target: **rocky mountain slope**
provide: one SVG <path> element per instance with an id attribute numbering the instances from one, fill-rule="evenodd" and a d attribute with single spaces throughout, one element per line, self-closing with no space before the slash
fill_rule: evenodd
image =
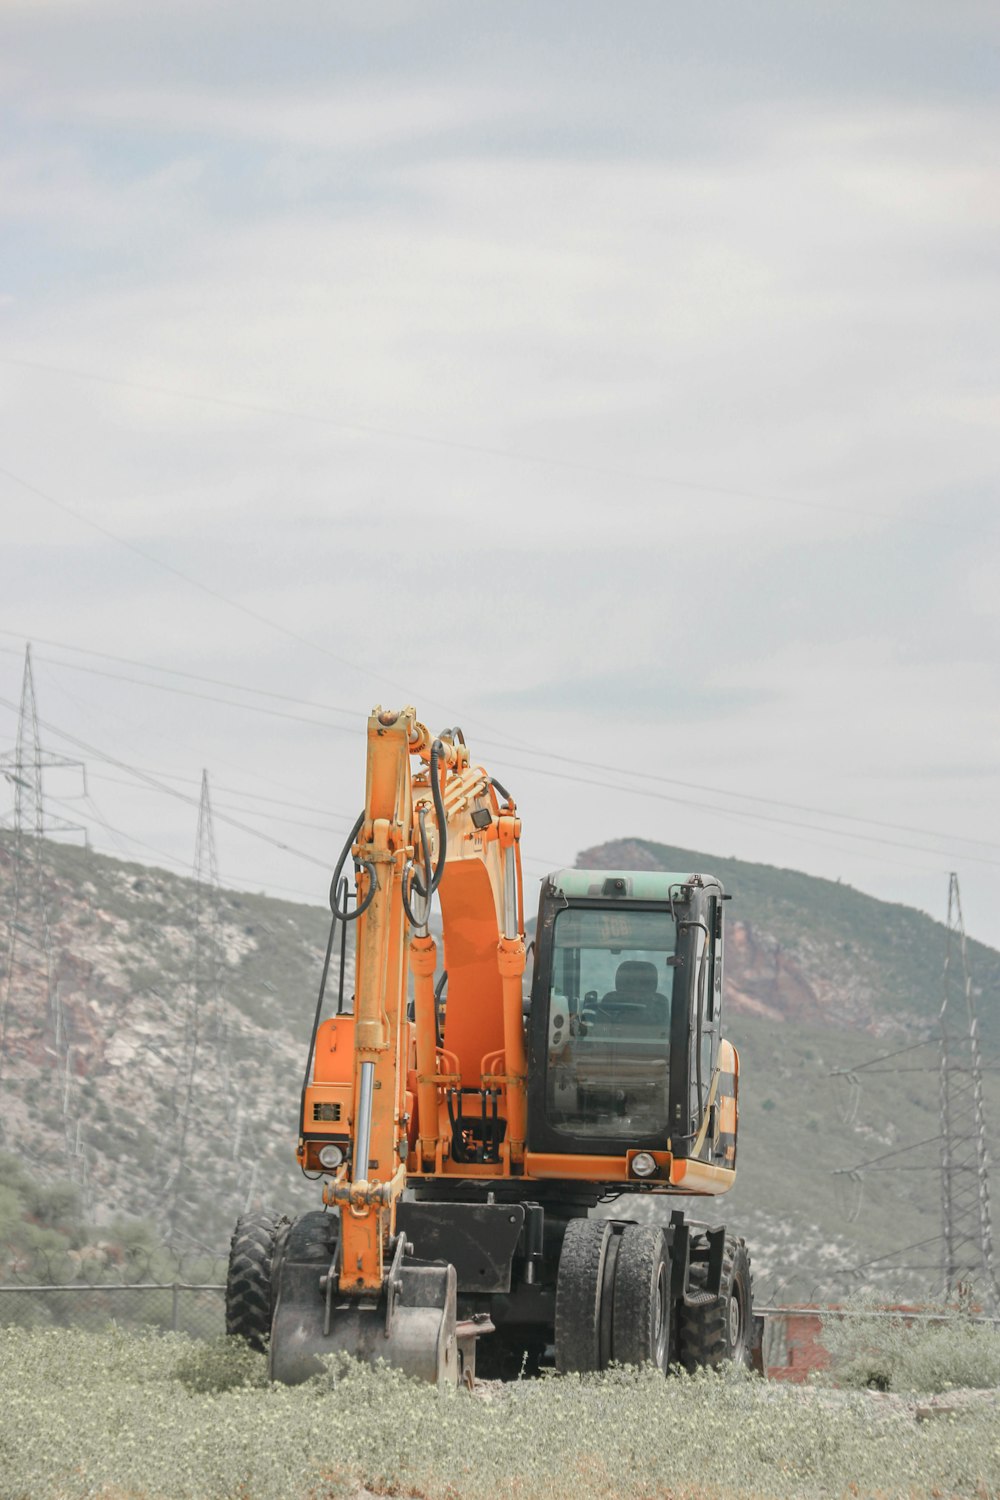
<path id="1" fill-rule="evenodd" d="M 82 1189 L 85 1209 L 98 1222 L 123 1213 L 152 1220 L 178 1249 L 225 1246 L 234 1216 L 247 1200 L 307 1201 L 294 1156 L 299 1086 L 328 927 L 324 910 L 231 891 L 199 891 L 192 880 L 63 845 L 44 845 L 42 896 L 22 910 L 6 1009 L 0 1094 L 4 1146 L 45 1177 L 67 1176 Z M 10 911 L 12 895 L 11 844 L 0 844 L 0 911 Z M 38 943 L 43 905 L 53 969 L 49 981 Z"/>
<path id="2" fill-rule="evenodd" d="M 286 1210 L 316 1204 L 316 1188 L 302 1179 L 294 1160 L 299 1089 L 328 926 L 325 910 L 232 891 L 202 891 L 189 879 L 62 845 L 44 843 L 35 894 L 22 899 L 11 965 L 1 979 L 0 1145 L 44 1184 L 76 1183 L 87 1219 L 100 1226 L 123 1214 L 144 1219 L 179 1252 L 219 1251 L 244 1203 L 263 1201 Z M 908 1149 L 937 1135 L 936 1051 L 932 1044 L 944 952 L 944 928 L 913 910 L 881 903 L 837 883 L 630 839 L 581 853 L 582 866 L 712 869 L 736 897 L 730 910 L 727 980 L 728 1030 L 743 1056 L 739 1183 L 727 1203 L 707 1207 L 708 1217 L 736 1222 L 749 1239 L 763 1290 L 774 1296 L 828 1296 L 864 1279 L 903 1289 L 933 1283 L 936 1249 L 903 1250 L 937 1231 L 937 1146 Z M 988 1051 L 997 1051 L 1000 955 L 973 943 L 970 948 Z M 14 851 L 9 836 L 0 839 L 0 914 L 12 912 Z M 844 1172 L 889 1150 L 906 1171 Z M 986 1101 L 994 1127 L 1000 1123 L 1000 1092 L 991 1073 Z M 903 1047 L 912 1049 L 878 1068 L 862 1066 Z M 47 923 L 52 980 L 45 973 L 44 919 Z"/>

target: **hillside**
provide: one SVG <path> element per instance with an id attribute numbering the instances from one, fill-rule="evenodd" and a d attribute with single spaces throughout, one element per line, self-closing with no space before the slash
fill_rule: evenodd
<path id="1" fill-rule="evenodd" d="M 24 907 L 8 997 L 0 1090 L 4 1148 L 42 1185 L 75 1184 L 88 1223 L 105 1226 L 124 1215 L 141 1218 L 181 1252 L 220 1251 L 243 1204 L 257 1200 L 288 1209 L 315 1204 L 316 1188 L 302 1180 L 294 1160 L 299 1088 L 328 925 L 326 910 L 223 889 L 214 899 L 188 878 L 47 842 L 41 869 L 53 961 L 52 1007 L 34 935 L 38 913 Z M 743 1059 L 739 1182 L 724 1210 L 751 1241 L 761 1289 L 768 1295 L 828 1296 L 850 1285 L 845 1269 L 887 1256 L 884 1286 L 933 1285 L 934 1246 L 916 1256 L 895 1253 L 937 1231 L 936 1146 L 902 1154 L 900 1163 L 920 1169 L 868 1175 L 862 1185 L 834 1172 L 937 1135 L 936 1049 L 924 1045 L 851 1084 L 834 1074 L 933 1036 L 945 931 L 920 913 L 874 900 L 837 883 L 634 840 L 582 852 L 580 864 L 712 869 L 731 891 L 727 981 L 728 1029 Z M 1000 954 L 971 944 L 984 1033 L 996 1041 Z M 9 839 L 0 839 L 0 910 L 10 911 L 12 855 Z M 1000 1123 L 1000 1093 L 994 1073 L 987 1077 L 989 1120 Z"/>
<path id="2" fill-rule="evenodd" d="M 189 879 L 68 846 L 46 843 L 43 870 L 58 1015 L 46 1008 L 47 985 L 33 940 L 40 925 L 37 910 L 24 914 L 9 1001 L 0 1093 L 4 1146 L 48 1179 L 68 1176 L 82 1191 L 84 1211 L 97 1224 L 124 1213 L 150 1220 L 181 1251 L 226 1246 L 234 1216 L 249 1199 L 307 1203 L 309 1194 L 294 1160 L 298 1093 L 328 927 L 325 911 L 245 893 L 220 890 L 213 923 L 211 899 Z M 11 895 L 10 841 L 0 841 L 0 910 L 9 911 Z"/>

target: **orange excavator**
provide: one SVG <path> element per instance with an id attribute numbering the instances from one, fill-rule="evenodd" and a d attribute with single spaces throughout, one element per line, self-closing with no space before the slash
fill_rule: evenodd
<path id="1" fill-rule="evenodd" d="M 233 1235 L 226 1294 L 227 1330 L 268 1351 L 271 1378 L 291 1384 L 311 1377 L 324 1355 L 341 1351 L 440 1384 L 511 1375 L 552 1363 L 561 1371 L 594 1371 L 614 1362 L 695 1366 L 750 1360 L 755 1328 L 749 1258 L 744 1242 L 721 1226 L 691 1221 L 677 1202 L 723 1194 L 735 1180 L 739 1064 L 735 1048 L 721 1036 L 724 891 L 706 874 L 564 869 L 543 880 L 534 938 L 526 950 L 518 810 L 508 791 L 471 757 L 458 728 L 431 735 L 412 710 L 375 710 L 368 720 L 365 805 L 334 870 L 330 891 L 332 919 L 301 1099 L 297 1156 L 302 1171 L 322 1182 L 322 1207 L 294 1219 L 259 1211 L 242 1216 Z M 326 1019 L 327 991 L 339 948 L 338 1006 Z M 353 1003 L 349 1003 L 349 925 L 354 924 Z M 670 1198 L 655 1223 L 646 1198 Z M 341 874 L 351 858 L 354 892 Z M 438 955 L 437 906 L 445 951 Z"/>

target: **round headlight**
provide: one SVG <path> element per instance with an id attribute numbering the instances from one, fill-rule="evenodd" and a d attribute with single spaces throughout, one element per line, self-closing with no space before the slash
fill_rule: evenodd
<path id="1" fill-rule="evenodd" d="M 325 1168 L 331 1170 L 335 1169 L 341 1165 L 344 1159 L 344 1152 L 341 1146 L 334 1144 L 326 1144 L 319 1150 L 318 1157 L 320 1164 Z"/>
<path id="2" fill-rule="evenodd" d="M 651 1177 L 657 1170 L 657 1164 L 655 1159 L 649 1152 L 640 1152 L 631 1158 L 631 1170 L 633 1174 L 641 1178 Z"/>

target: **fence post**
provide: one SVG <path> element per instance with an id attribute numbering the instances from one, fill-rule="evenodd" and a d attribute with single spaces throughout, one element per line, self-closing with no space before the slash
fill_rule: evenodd
<path id="1" fill-rule="evenodd" d="M 175 1281 L 172 1284 L 172 1331 L 177 1332 L 179 1323 L 179 1283 Z"/>

